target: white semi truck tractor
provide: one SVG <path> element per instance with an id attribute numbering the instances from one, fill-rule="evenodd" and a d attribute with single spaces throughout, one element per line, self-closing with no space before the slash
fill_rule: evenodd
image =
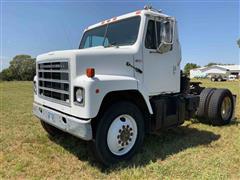
<path id="1" fill-rule="evenodd" d="M 94 153 L 99 160 L 107 166 L 117 162 L 131 158 L 141 147 L 146 134 L 173 127 L 180 126 L 185 120 L 195 117 L 202 122 L 214 125 L 222 125 L 229 124 L 234 115 L 235 97 L 228 89 L 221 89 L 200 87 L 198 83 L 190 83 L 188 78 L 181 74 L 180 66 L 181 58 L 181 51 L 176 19 L 150 7 L 146 6 L 141 10 L 105 20 L 85 29 L 78 49 L 51 52 L 37 56 L 36 67 L 36 75 L 34 79 L 34 95 L 33 112 L 40 120 L 43 127 L 50 136 L 55 136 L 65 132 L 92 143 Z"/>

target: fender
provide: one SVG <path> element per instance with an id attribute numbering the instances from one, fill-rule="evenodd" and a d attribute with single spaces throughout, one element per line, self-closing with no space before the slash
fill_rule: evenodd
<path id="1" fill-rule="evenodd" d="M 83 118 L 93 118 L 97 116 L 98 112 L 100 109 L 101 104 L 104 98 L 108 93 L 116 91 L 133 90 L 137 90 L 141 93 L 148 108 L 150 114 L 154 113 L 153 112 L 147 95 L 142 91 L 138 89 L 138 80 L 132 77 L 127 76 L 111 75 L 97 75 L 93 78 L 90 78 L 85 75 L 83 75 L 76 78 L 73 83 L 73 86 L 81 87 L 84 88 L 85 97 L 85 101 L 84 106 L 79 106 L 75 108 L 72 108 L 72 114 L 79 114 L 77 115 Z"/>

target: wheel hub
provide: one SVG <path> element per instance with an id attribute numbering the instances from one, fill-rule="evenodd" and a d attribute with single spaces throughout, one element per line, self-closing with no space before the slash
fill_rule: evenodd
<path id="1" fill-rule="evenodd" d="M 137 125 L 134 118 L 129 115 L 125 114 L 122 115 L 114 119 L 112 123 L 109 128 L 107 138 L 107 142 L 109 150 L 114 154 L 119 156 L 125 154 L 131 150 L 135 143 L 137 138 Z"/>
<path id="2" fill-rule="evenodd" d="M 119 131 L 119 135 L 117 137 L 119 141 L 117 142 L 123 146 L 125 144 L 127 145 L 130 140 L 131 142 L 131 136 L 133 136 L 132 128 L 128 125 L 126 126 L 123 125 L 121 129 Z"/>
<path id="3" fill-rule="evenodd" d="M 223 100 L 221 107 L 221 115 L 224 120 L 228 120 L 229 119 L 231 115 L 231 111 L 232 107 L 231 100 L 229 97 L 225 97 Z"/>

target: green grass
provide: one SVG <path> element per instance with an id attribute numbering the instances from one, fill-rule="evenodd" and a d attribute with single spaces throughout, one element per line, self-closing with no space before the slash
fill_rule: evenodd
<path id="1" fill-rule="evenodd" d="M 205 80 L 202 84 L 209 87 L 225 87 L 231 89 L 234 93 L 238 95 L 238 100 L 236 112 L 237 120 L 226 126 L 222 127 L 215 127 L 202 124 L 195 121 L 187 121 L 183 126 L 164 132 L 159 133 L 159 135 L 150 135 L 146 137 L 144 146 L 140 151 L 131 161 L 123 163 L 107 169 L 103 169 L 99 163 L 97 163 L 90 151 L 88 143 L 71 136 L 55 138 L 49 138 L 42 128 L 38 120 L 32 114 L 32 82 L 0 82 L 1 103 L 0 112 L 0 125 L 1 129 L 0 134 L 0 179 L 39 179 L 43 178 L 56 179 L 152 179 L 240 179 L 240 101 L 239 82 L 212 82 Z"/>

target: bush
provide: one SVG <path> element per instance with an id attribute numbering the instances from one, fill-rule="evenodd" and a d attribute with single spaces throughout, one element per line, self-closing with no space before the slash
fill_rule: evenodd
<path id="1" fill-rule="evenodd" d="M 9 69 L 5 69 L 1 72 L 0 77 L 1 80 L 9 81 L 13 80 L 12 76 L 13 78 L 11 70 L 8 68 Z"/>
<path id="2" fill-rule="evenodd" d="M 184 67 L 184 74 L 189 75 L 190 74 L 190 70 L 193 69 L 201 67 L 200 66 L 196 64 L 192 63 L 187 63 Z"/>
<path id="3" fill-rule="evenodd" d="M 14 57 L 10 63 L 10 64 L 9 68 L 3 70 L 0 74 L 0 79 L 6 81 L 16 80 L 23 81 L 32 81 L 36 73 L 36 63 L 35 59 L 28 55 L 18 55 Z"/>

